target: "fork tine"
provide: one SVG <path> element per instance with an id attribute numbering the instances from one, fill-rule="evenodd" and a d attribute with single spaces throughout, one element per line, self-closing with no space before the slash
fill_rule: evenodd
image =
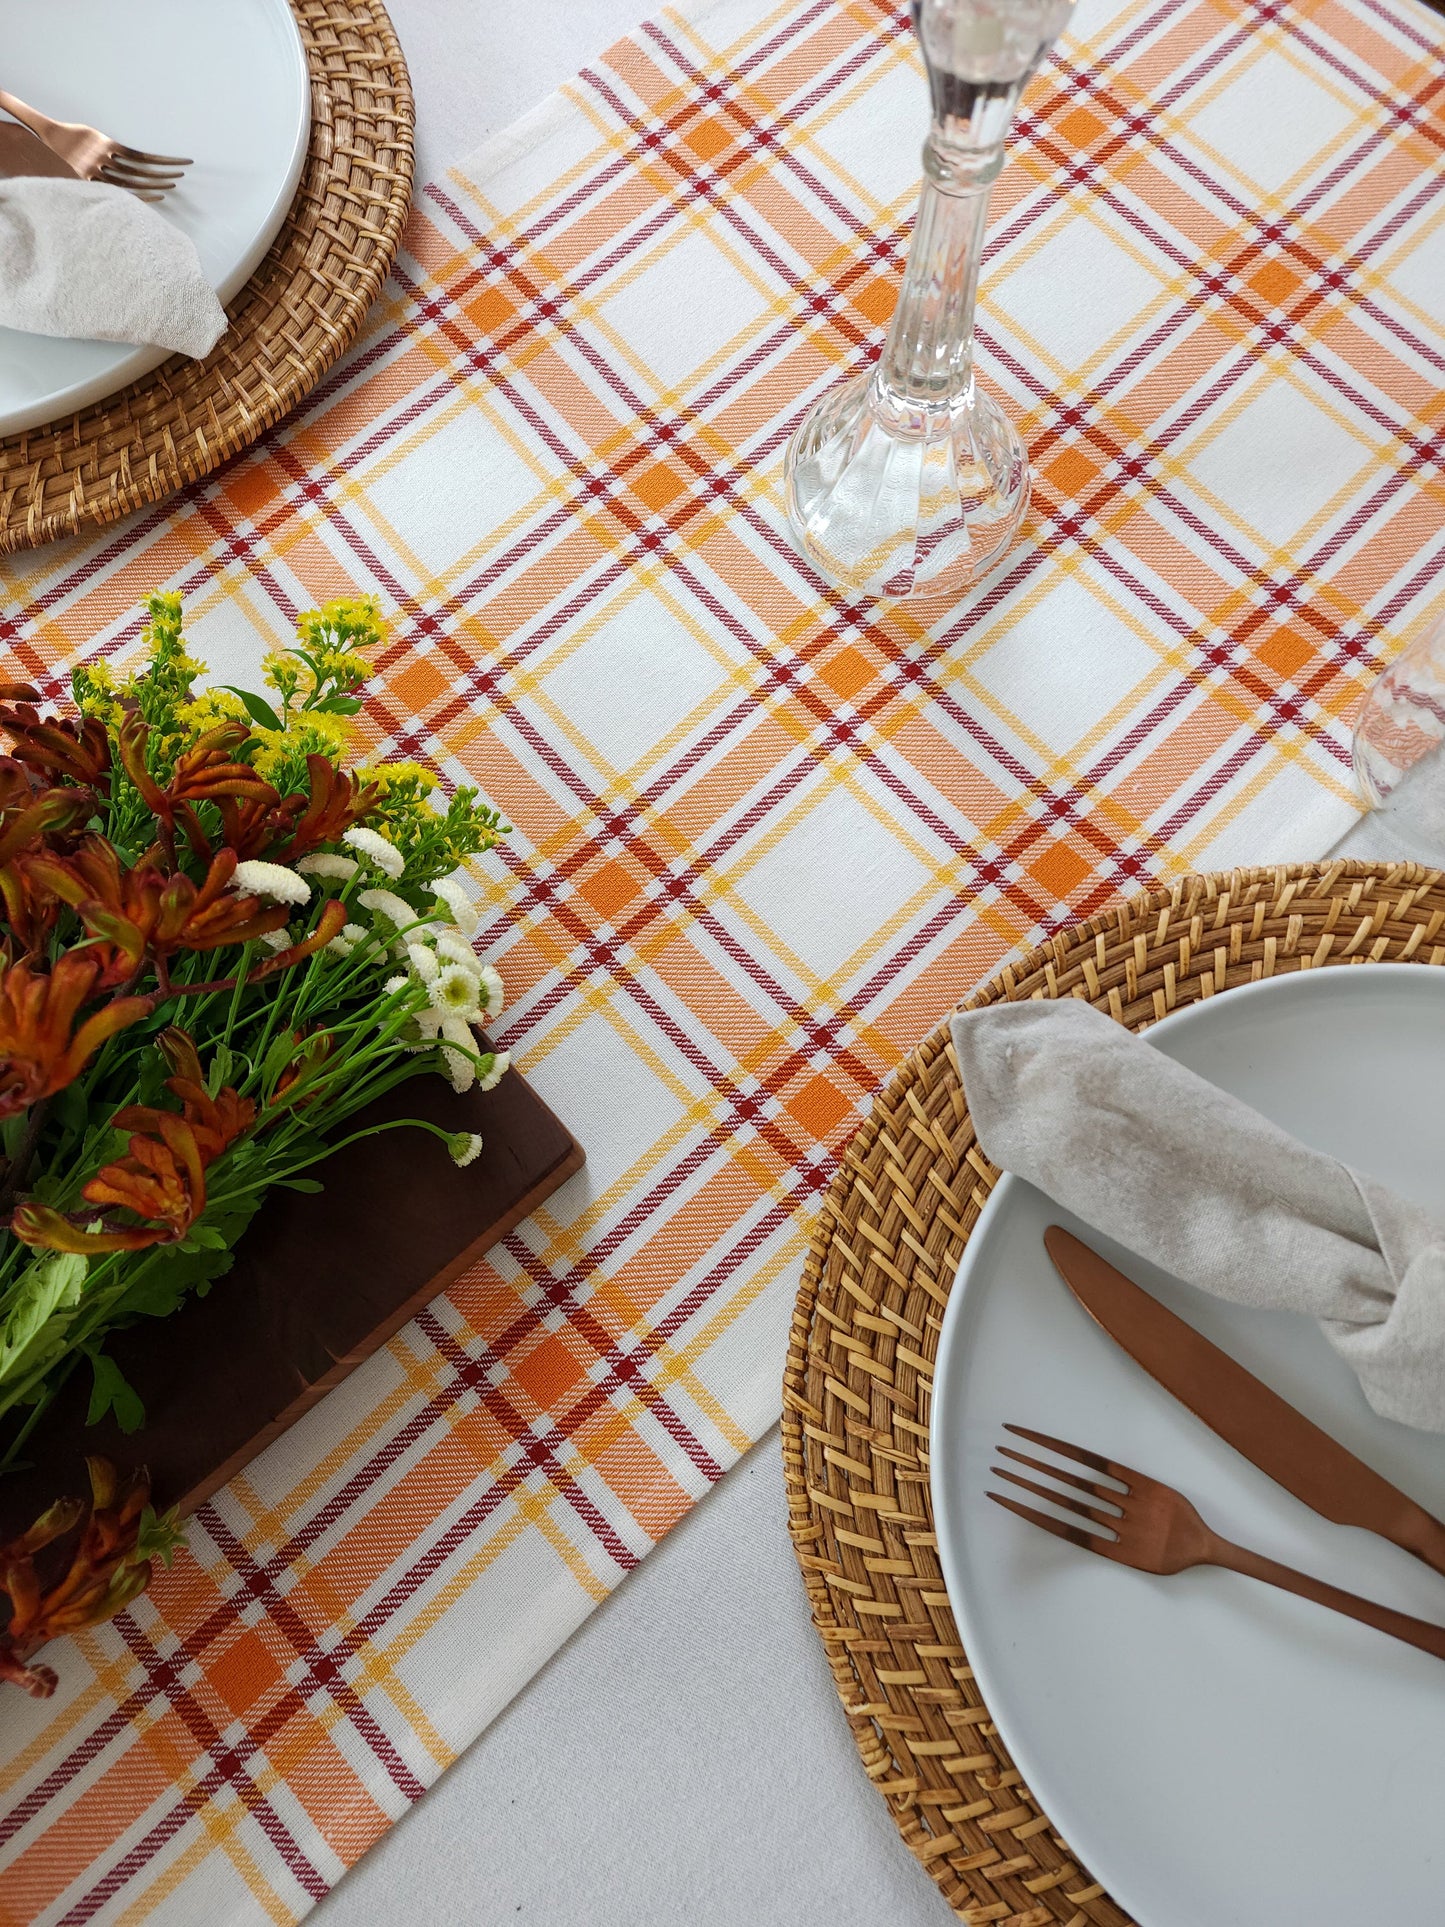
<path id="1" fill-rule="evenodd" d="M 1122 1522 L 1122 1514 L 1111 1513 L 999 1466 L 992 1466 L 991 1475 L 1009 1482 L 1059 1507 L 1076 1518 L 1085 1517 L 1106 1528 L 1117 1528 Z"/>
<path id="2" fill-rule="evenodd" d="M 1114 1488 L 1095 1483 L 1066 1467 L 1061 1467 L 1023 1454 L 1008 1446 L 1001 1445 L 996 1448 L 1000 1455 L 1076 1489 L 1112 1506 L 1118 1511 L 1122 1510 L 1121 1502 L 1128 1495 Z"/>
<path id="3" fill-rule="evenodd" d="M 135 149 L 118 143 L 115 150 L 116 156 L 132 162 L 147 163 L 168 167 L 186 168 L 193 164 L 191 157 L 179 157 L 163 155 Z"/>
<path id="4" fill-rule="evenodd" d="M 103 171 L 94 177 L 103 184 L 113 186 L 120 190 L 132 193 L 140 198 L 150 200 L 163 200 L 171 190 L 170 184 L 155 185 L 118 177 Z"/>
<path id="5" fill-rule="evenodd" d="M 1094 1470 L 1127 1486 L 1130 1479 L 1139 1477 L 1127 1468 L 1088 1449 L 1075 1445 L 1039 1431 L 1005 1422 L 1004 1430 L 1090 1467 Z"/>
<path id="6" fill-rule="evenodd" d="M 135 167 L 112 159 L 102 164 L 101 173 L 119 184 L 141 184 L 159 186 L 172 186 L 183 178 L 183 169 L 169 172 L 157 169 Z"/>
<path id="7" fill-rule="evenodd" d="M 157 200 L 164 199 L 171 190 L 170 184 L 155 186 L 118 178 L 108 174 L 103 173 L 94 177 L 102 184 L 114 186 L 120 190 L 132 193 L 143 199 Z"/>
<path id="8" fill-rule="evenodd" d="M 1058 1519 L 990 1490 L 985 1496 L 1021 1518 L 1081 1548 L 1111 1556 L 1116 1542 L 1080 1528 L 1071 1527 Z"/>

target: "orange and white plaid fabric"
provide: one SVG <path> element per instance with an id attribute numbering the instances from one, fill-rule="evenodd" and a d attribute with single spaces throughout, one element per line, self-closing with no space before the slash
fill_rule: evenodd
<path id="1" fill-rule="evenodd" d="M 485 937 L 510 988 L 503 1041 L 589 1147 L 589 1169 L 197 1515 L 189 1554 L 119 1621 L 60 1653 L 57 1698 L 0 1704 L 0 1921 L 290 1922 L 306 1911 L 776 1415 L 784 1331 L 809 1216 L 841 1143 L 899 1057 L 1001 959 L 1122 890 L 1190 867 L 1321 854 L 1350 822 L 1349 715 L 1376 664 L 1438 609 L 1445 506 L 1445 82 L 1439 22 L 1407 0 L 1084 0 L 1071 36 L 1032 87 L 994 203 L 979 325 L 981 373 L 1017 412 L 1036 470 L 1027 536 L 987 588 L 935 623 L 828 592 L 793 552 L 778 505 L 782 447 L 810 400 L 873 352 L 894 297 L 917 181 L 925 97 L 902 13 L 882 0 L 714 0 L 646 25 L 529 121 L 421 195 L 398 270 L 361 344 L 293 420 L 200 487 L 102 538 L 0 563 L 7 664 L 54 690 L 77 652 L 131 647 L 139 595 L 158 584 L 184 594 L 198 651 L 234 682 L 306 607 L 359 586 L 398 612 L 369 724 L 381 744 L 479 783 L 515 824 Z"/>

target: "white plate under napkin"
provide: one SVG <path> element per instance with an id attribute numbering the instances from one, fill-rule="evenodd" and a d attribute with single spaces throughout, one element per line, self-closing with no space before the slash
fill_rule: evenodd
<path id="1" fill-rule="evenodd" d="M 310 126 L 309 78 L 297 25 L 286 0 L 0 0 L 0 85 L 57 119 L 88 122 L 137 149 L 192 156 L 195 164 L 159 207 L 190 234 L 223 304 L 240 291 L 286 219 L 304 163 Z M 102 398 L 159 365 L 165 349 L 54 339 L 0 328 L 0 435 L 39 426 Z"/>
<path id="2" fill-rule="evenodd" d="M 1071 1220 L 1034 1189 L 1006 1176 L 996 1188 L 970 1240 L 945 1316 L 936 1370 L 932 1454 L 933 1501 L 945 1579 L 967 1653 L 1010 1753 L 1063 1837 L 1143 1927 L 1359 1927 L 1359 1922 L 1445 1922 L 1445 1664 L 1337 1616 L 1231 1574 L 1202 1570 L 1167 1579 L 1141 1575 L 1060 1542 L 987 1502 L 988 1471 L 1006 1419 L 1097 1449 L 1179 1487 L 1224 1534 L 1352 1590 L 1445 1625 L 1445 1579 L 1372 1535 L 1327 1524 L 1247 1463 L 1163 1391 L 1088 1318 L 1053 1270 L 1040 1240 L 1048 1222 L 1066 1223 L 1430 1510 L 1445 1517 L 1445 1440 L 1375 1416 L 1352 1375 L 1309 1319 L 1236 1307 L 1165 1278 Z M 1152 1041 L 1306 1140 L 1439 1210 L 1445 1181 L 1445 968 L 1382 965 L 1321 969 L 1235 990 L 1173 1014 L 1148 1033 Z"/>

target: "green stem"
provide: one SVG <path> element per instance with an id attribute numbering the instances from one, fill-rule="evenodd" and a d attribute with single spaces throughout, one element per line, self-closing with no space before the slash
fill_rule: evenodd
<path id="1" fill-rule="evenodd" d="M 351 1145 L 392 1130 L 403 1129 L 421 1130 L 449 1144 L 453 1134 L 424 1119 L 398 1119 L 375 1124 L 325 1146 L 319 1151 L 295 1164 L 267 1174 L 267 1185 L 281 1183 L 324 1161 Z M 211 1202 L 219 1207 L 246 1195 L 246 1190 L 214 1197 Z"/>

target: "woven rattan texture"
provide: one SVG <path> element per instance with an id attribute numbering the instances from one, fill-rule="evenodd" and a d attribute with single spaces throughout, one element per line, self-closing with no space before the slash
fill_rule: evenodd
<path id="1" fill-rule="evenodd" d="M 998 1174 L 977 1148 L 946 1025 L 910 1055 L 847 1150 L 816 1228 L 794 1319 L 785 1381 L 784 1452 L 793 1538 L 811 1605 L 861 1757 L 902 1833 L 962 1920 L 996 1927 L 1127 1927 L 1127 1918 L 1071 1855 L 1013 1767 L 977 1689 L 947 1603 L 934 1540 L 927 1453 L 932 1368 L 944 1308 L 962 1250 Z M 1413 865 L 1338 864 L 1190 876 L 1059 935 L 991 980 L 969 1004 L 1078 995 L 1135 1029 L 1224 988 L 1305 968 L 1383 960 L 1445 964 L 1445 875 Z"/>
<path id="2" fill-rule="evenodd" d="M 302 34 L 311 82 L 311 141 L 300 185 L 282 230 L 257 271 L 229 307 L 231 324 L 214 351 L 201 362 L 175 355 L 142 379 L 72 417 L 0 440 L 0 553 L 10 553 L 108 523 L 165 498 L 250 444 L 310 392 L 353 340 L 395 257 L 411 199 L 414 111 L 406 64 L 380 0 L 290 0 Z"/>

